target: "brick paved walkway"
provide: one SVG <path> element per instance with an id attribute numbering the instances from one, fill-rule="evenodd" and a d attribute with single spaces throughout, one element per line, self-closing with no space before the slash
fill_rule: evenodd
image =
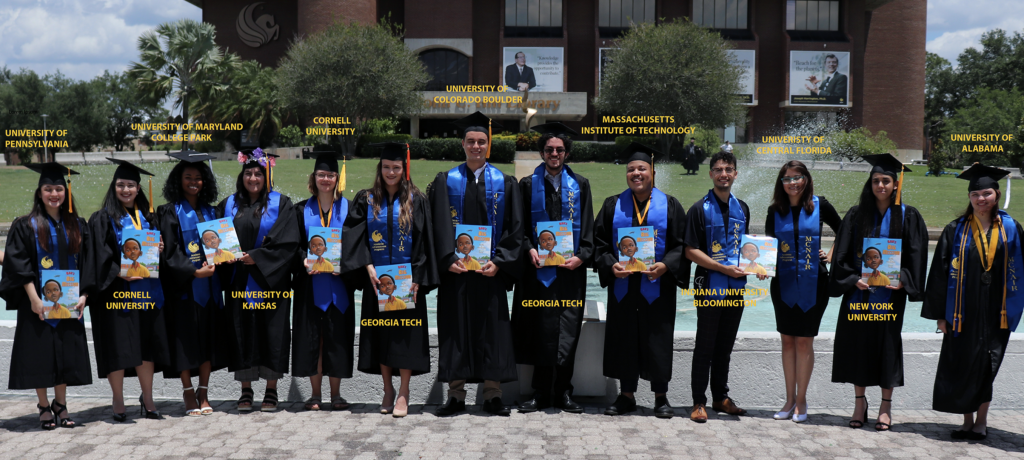
<path id="1" fill-rule="evenodd" d="M 478 406 L 470 406 L 468 413 L 444 419 L 433 416 L 434 406 L 412 406 L 410 415 L 402 420 L 378 414 L 376 405 L 356 405 L 350 410 L 338 412 L 305 412 L 300 403 L 283 403 L 280 412 L 238 415 L 232 402 L 217 402 L 213 416 L 183 418 L 181 402 L 161 401 L 157 406 L 168 416 L 165 421 L 139 420 L 138 405 L 129 404 L 129 423 L 113 423 L 108 399 L 74 398 L 68 402 L 80 427 L 46 432 L 39 430 L 34 413 L 35 398 L 0 396 L 0 458 L 79 458 L 83 459 L 128 458 L 434 458 L 693 458 L 869 458 L 873 457 L 972 458 L 1024 457 L 1024 411 L 994 411 L 990 415 L 988 440 L 981 442 L 951 441 L 948 433 L 960 423 L 960 417 L 926 411 L 896 410 L 893 433 L 876 433 L 871 426 L 856 430 L 846 428 L 848 411 L 812 410 L 807 424 L 771 420 L 772 411 L 751 411 L 752 416 L 740 418 L 709 413 L 711 420 L 702 426 L 680 416 L 670 420 L 654 419 L 649 408 L 636 415 L 614 417 L 602 416 L 600 404 L 587 404 L 587 414 L 575 415 L 553 411 L 497 417 L 483 413 Z"/>

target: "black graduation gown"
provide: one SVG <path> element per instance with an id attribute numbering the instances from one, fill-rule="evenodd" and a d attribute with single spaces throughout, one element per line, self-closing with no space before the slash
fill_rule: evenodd
<path id="1" fill-rule="evenodd" d="M 413 375 L 419 375 L 430 371 L 429 338 L 426 297 L 430 287 L 438 284 L 437 268 L 432 252 L 433 239 L 430 216 L 425 195 L 414 195 L 411 258 L 413 282 L 420 286 L 414 309 L 380 313 L 376 291 L 370 283 L 365 269 L 353 271 L 361 276 L 359 286 L 363 292 L 361 318 L 421 320 L 419 326 L 390 326 L 378 327 L 364 326 L 360 328 L 360 341 L 358 369 L 364 373 L 381 374 L 380 364 L 396 369 L 410 369 Z M 350 210 L 354 225 L 350 232 L 352 244 L 343 246 L 344 259 L 372 260 L 367 221 L 368 211 L 367 190 L 358 193 Z M 388 213 L 388 228 L 398 224 Z M 386 212 L 382 206 L 381 213 Z"/>
<path id="2" fill-rule="evenodd" d="M 774 308 L 777 325 L 777 331 L 783 334 L 801 337 L 813 337 L 818 334 L 820 323 L 827 306 L 829 298 L 828 288 L 829 272 L 825 262 L 820 260 L 818 273 L 815 305 L 805 312 L 798 303 L 791 307 L 782 300 L 779 277 L 784 275 L 778 274 L 770 280 L 770 292 Z M 823 196 L 819 196 L 819 222 L 818 237 L 822 234 L 823 225 L 828 224 L 833 231 L 838 233 L 842 220 L 837 211 Z M 780 217 L 792 219 L 794 230 L 794 241 L 800 237 L 799 216 L 803 211 L 802 206 L 790 207 L 789 214 Z M 775 231 L 775 211 L 769 208 L 765 223 L 765 235 L 777 238 Z"/>
<path id="3" fill-rule="evenodd" d="M 518 186 L 512 176 L 504 175 L 505 210 L 501 236 L 492 241 L 495 251 L 492 260 L 500 268 L 494 278 L 473 272 L 458 274 L 450 272 L 449 268 L 458 258 L 455 254 L 455 236 L 446 184 L 448 172 L 439 172 L 428 189 L 434 238 L 434 248 L 440 280 L 437 297 L 438 338 L 440 346 L 438 380 L 444 382 L 459 380 L 477 383 L 487 380 L 506 382 L 518 380 L 506 292 L 513 289 L 514 284 L 521 276 L 521 248 L 524 229 L 521 199 Z M 467 181 L 462 225 L 486 225 L 484 172 L 477 184 Z"/>
<path id="4" fill-rule="evenodd" d="M 687 288 L 689 284 L 690 264 L 684 253 L 684 233 L 687 226 L 687 214 L 673 196 L 667 195 L 668 228 L 665 240 L 665 253 L 661 260 L 669 269 L 660 279 L 660 296 L 650 305 L 640 292 L 640 283 L 645 275 L 637 273 L 628 276 L 629 290 L 621 302 L 617 301 L 612 286 L 616 280 L 611 267 L 618 262 L 613 235 L 613 220 L 618 194 L 605 199 L 595 221 L 594 236 L 595 248 L 594 267 L 599 275 L 601 286 L 607 288 L 607 316 L 603 360 L 603 374 L 609 378 L 626 379 L 639 375 L 642 379 L 655 382 L 669 382 L 672 376 L 672 352 L 678 288 Z M 648 219 L 640 222 L 634 212 L 631 226 L 647 225 Z M 642 210 L 646 202 L 638 202 Z"/>
<path id="5" fill-rule="evenodd" d="M 125 376 L 136 376 L 135 367 L 141 365 L 143 361 L 154 362 L 157 369 L 162 369 L 171 363 L 163 309 L 141 310 L 107 309 L 107 303 L 124 301 L 114 298 L 114 293 L 130 291 L 128 283 L 119 277 L 121 257 L 120 243 L 108 212 L 102 208 L 89 218 L 90 245 L 82 272 L 82 284 L 94 293 L 87 299 L 90 309 L 98 376 L 104 377 L 111 372 L 125 370 Z M 158 228 L 155 213 L 147 219 L 153 228 Z M 120 220 L 120 216 L 114 218 Z"/>
<path id="6" fill-rule="evenodd" d="M 955 338 L 952 333 L 944 334 L 933 391 L 933 410 L 961 414 L 976 412 L 982 403 L 991 401 L 994 380 L 1005 354 L 1011 330 L 1000 329 L 1004 271 L 1005 245 L 999 241 L 991 273 L 992 281 L 987 285 L 981 282 L 982 272 L 981 253 L 970 237 L 967 261 L 959 260 L 959 268 L 965 272 L 962 285 L 963 293 L 963 321 L 959 335 Z M 928 286 L 924 300 L 921 316 L 932 320 L 945 319 L 947 291 L 952 250 L 955 246 L 956 220 L 945 227 L 936 248 L 928 278 Z M 1024 230 L 1016 220 L 1017 235 L 1024 235 Z M 1014 257 L 1024 257 L 1019 253 Z"/>
<path id="7" fill-rule="evenodd" d="M 594 252 L 593 232 L 594 222 L 592 199 L 589 181 L 577 173 L 576 178 L 580 188 L 580 239 L 576 253 L 583 263 L 574 270 L 556 268 L 556 278 L 550 287 L 546 287 L 537 279 L 537 270 L 530 262 L 529 251 L 536 248 L 533 241 L 535 224 L 532 220 L 532 175 L 525 176 L 519 184 L 522 197 L 524 222 L 522 262 L 523 270 L 522 278 L 516 285 L 511 313 L 516 362 L 520 364 L 547 366 L 564 366 L 574 364 L 568 361 L 574 358 L 582 325 L 584 307 L 522 307 L 523 300 L 568 300 L 585 302 L 587 269 L 591 264 Z M 544 180 L 546 207 L 549 221 L 562 220 L 561 194 L 548 181 Z"/>
<path id="8" fill-rule="evenodd" d="M 261 216 L 257 216 L 247 198 L 235 200 L 238 206 L 233 222 L 241 250 L 249 255 L 255 263 L 247 266 L 239 260 L 230 266 L 234 269 L 229 281 L 224 283 L 226 309 L 231 320 L 228 332 L 233 349 L 229 370 L 238 371 L 263 366 L 280 373 L 287 373 L 290 349 L 291 274 L 293 259 L 299 246 L 300 236 L 294 224 L 296 220 L 294 206 L 288 197 L 281 194 L 277 219 L 265 236 L 261 246 L 254 249 L 260 226 Z M 246 284 L 251 275 L 263 292 L 272 293 L 272 298 L 254 299 L 254 303 L 271 303 L 273 308 L 263 309 L 244 309 Z M 217 205 L 218 217 L 225 217 L 226 198 Z"/>
<path id="9" fill-rule="evenodd" d="M 12 223 L 7 239 L 2 276 L 0 280 L 0 297 L 5 298 L 7 310 L 17 310 L 17 320 L 9 372 L 9 390 L 48 388 L 64 384 L 71 386 L 87 385 L 93 382 L 84 324 L 81 320 L 61 320 L 55 328 L 38 319 L 38 315 L 32 312 L 30 302 L 24 288 L 25 284 L 31 282 L 39 289 L 39 276 L 36 246 L 36 234 L 29 219 L 22 216 Z M 82 241 L 76 263 L 81 265 L 88 253 L 89 230 L 84 219 L 79 219 Z M 63 241 L 62 231 L 57 230 L 58 238 Z M 85 294 L 91 293 L 82 287 L 80 293 Z M 79 266 L 80 274 L 83 267 Z"/>
<path id="10" fill-rule="evenodd" d="M 209 360 L 214 371 L 225 368 L 228 364 L 230 353 L 226 328 L 229 319 L 225 308 L 216 307 L 214 296 L 223 296 L 222 292 L 214 292 L 205 306 L 199 304 L 189 298 L 196 269 L 190 260 L 185 243 L 181 242 L 181 225 L 176 214 L 174 202 L 157 207 L 157 220 L 164 242 L 164 251 L 161 258 L 160 277 L 165 296 L 164 314 L 170 354 L 170 364 L 165 368 L 164 377 L 170 379 L 179 378 L 182 371 L 188 370 L 193 377 L 198 374 L 200 365 Z M 205 221 L 201 212 L 196 211 L 199 223 Z"/>
<path id="11" fill-rule="evenodd" d="M 862 249 L 863 241 L 854 218 L 858 206 L 854 205 L 846 214 L 834 244 L 833 261 L 830 277 L 829 292 L 832 297 L 843 296 L 835 334 L 832 381 L 839 383 L 851 383 L 857 386 L 877 386 L 891 388 L 904 385 L 901 330 L 907 300 L 923 301 L 927 258 L 928 233 L 924 220 L 915 208 L 907 205 L 903 223 L 901 263 L 901 278 L 903 289 L 891 292 L 892 310 L 885 313 L 896 313 L 896 319 L 889 321 L 850 321 L 848 314 L 866 312 L 858 310 L 852 312 L 849 307 L 850 302 L 865 302 L 867 290 L 862 291 L 854 286 L 861 277 L 861 261 L 857 254 Z M 878 235 L 882 217 L 877 216 L 873 235 Z"/>
<path id="12" fill-rule="evenodd" d="M 317 374 L 318 360 L 321 350 L 321 339 L 323 347 L 322 374 L 333 378 L 349 378 L 353 377 L 354 355 L 355 317 L 354 288 L 360 280 L 357 271 L 369 263 L 369 258 L 343 258 L 340 275 L 347 288 L 349 308 L 343 313 L 332 303 L 324 312 L 314 304 L 312 280 L 303 263 L 307 256 L 307 237 L 304 221 L 304 209 L 309 199 L 295 204 L 295 217 L 300 241 L 292 262 L 292 287 L 294 291 L 293 345 L 292 356 L 292 374 L 297 377 L 309 377 Z M 352 205 L 350 200 L 348 216 L 343 216 L 343 251 L 347 250 L 348 242 L 353 241 L 350 228 L 353 221 L 351 217 Z"/>

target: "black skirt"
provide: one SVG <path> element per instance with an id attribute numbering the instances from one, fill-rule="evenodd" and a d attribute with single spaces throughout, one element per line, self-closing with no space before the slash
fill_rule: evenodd
<path id="1" fill-rule="evenodd" d="M 177 300 L 168 299 L 163 309 L 166 320 L 170 359 L 170 363 L 164 370 L 164 377 L 170 379 L 179 378 L 182 371 L 190 371 L 191 376 L 196 377 L 203 362 L 211 361 L 211 372 L 228 367 L 230 348 L 225 329 L 230 323 L 224 309 L 216 306 L 212 298 L 205 307 L 187 299 Z M 170 292 L 165 289 L 165 295 Z"/>
<path id="2" fill-rule="evenodd" d="M 799 337 L 814 337 L 818 335 L 821 321 L 829 301 L 828 290 L 828 272 L 819 272 L 815 305 L 809 310 L 805 312 L 798 304 L 790 307 L 782 300 L 780 287 L 780 283 L 777 277 L 773 278 L 770 285 L 770 292 L 773 304 L 778 333 Z"/>
<path id="3" fill-rule="evenodd" d="M 430 372 L 429 338 L 426 298 L 426 293 L 420 292 L 414 309 L 409 309 L 398 311 L 380 312 L 377 297 L 371 287 L 363 290 L 362 319 L 388 319 L 412 321 L 419 320 L 419 325 L 377 326 L 360 326 L 360 354 L 357 368 L 362 372 L 370 374 L 381 374 L 380 365 L 385 365 L 394 369 L 410 369 L 413 376 Z"/>
<path id="4" fill-rule="evenodd" d="M 292 348 L 292 375 L 296 377 L 309 377 L 317 374 L 317 362 L 320 355 L 321 339 L 323 348 L 322 374 L 333 378 L 351 378 L 353 374 L 354 358 L 355 312 L 356 306 L 351 291 L 349 297 L 350 305 L 343 314 L 333 303 L 324 311 L 312 304 L 296 299 L 294 319 L 294 330 Z"/>
<path id="5" fill-rule="evenodd" d="M 96 302 L 90 301 L 90 309 L 98 375 L 105 378 L 110 372 L 125 370 L 125 376 L 136 376 L 135 367 L 141 365 L 143 361 L 154 362 L 156 369 L 164 369 L 171 363 L 163 309 L 145 310 L 132 310 L 106 309 L 107 302 L 116 302 L 113 298 L 113 291 L 123 290 L 121 280 L 116 280 L 108 289 L 96 295 Z"/>
<path id="6" fill-rule="evenodd" d="M 43 321 L 26 306 L 18 309 L 18 313 L 10 367 L 9 390 L 23 390 L 54 387 L 58 385 L 78 386 L 92 384 L 92 373 L 84 325 L 81 320 L 62 319 L 55 328 Z"/>

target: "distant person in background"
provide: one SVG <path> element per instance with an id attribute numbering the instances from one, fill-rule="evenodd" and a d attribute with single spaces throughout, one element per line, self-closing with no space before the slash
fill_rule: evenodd
<path id="1" fill-rule="evenodd" d="M 520 51 L 515 54 L 515 63 L 506 67 L 504 81 L 506 86 L 510 87 L 513 91 L 525 91 L 536 87 L 537 85 L 533 69 L 525 64 L 526 60 L 525 53 Z"/>
<path id="2" fill-rule="evenodd" d="M 691 138 L 689 144 L 684 147 L 683 165 L 687 172 L 686 175 L 695 175 L 699 168 L 701 159 L 704 155 L 703 149 L 699 146 L 695 144 L 695 138 Z"/>
<path id="3" fill-rule="evenodd" d="M 723 151 L 729 153 L 733 153 L 733 147 L 730 143 L 730 141 L 726 140 L 724 144 L 720 146 L 720 151 Z"/>

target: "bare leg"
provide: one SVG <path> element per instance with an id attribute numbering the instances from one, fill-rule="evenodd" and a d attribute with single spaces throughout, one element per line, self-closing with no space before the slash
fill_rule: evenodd
<path id="1" fill-rule="evenodd" d="M 143 361 L 142 365 L 136 366 L 136 370 L 142 391 L 143 401 L 146 409 L 150 411 L 155 411 L 156 409 L 152 394 L 154 374 L 154 363 L 149 361 Z"/>
<path id="2" fill-rule="evenodd" d="M 814 362 L 813 337 L 795 337 L 796 350 L 795 354 L 796 394 L 796 414 L 807 414 L 807 390 L 813 369 Z"/>
<path id="3" fill-rule="evenodd" d="M 199 404 L 196 398 L 194 389 L 186 391 L 183 391 L 183 398 L 186 410 L 199 409 Z M 181 381 L 184 389 L 193 387 L 191 379 L 190 371 L 186 370 L 181 373 Z"/>
<path id="4" fill-rule="evenodd" d="M 964 421 L 959 430 L 960 431 L 971 431 L 974 426 L 974 413 L 967 413 L 963 415 Z"/>
<path id="5" fill-rule="evenodd" d="M 390 412 L 395 406 L 395 391 L 392 380 L 392 369 L 388 366 L 381 364 L 380 366 L 384 384 L 384 393 L 381 408 L 382 413 Z"/>
<path id="6" fill-rule="evenodd" d="M 211 361 L 206 361 L 200 365 L 199 372 L 200 370 L 199 382 L 199 386 L 208 387 L 209 383 L 212 366 Z M 212 408 L 208 398 L 208 391 L 204 390 L 201 395 L 197 393 L 200 408 Z"/>
<path id="7" fill-rule="evenodd" d="M 788 412 L 792 411 L 793 405 L 796 404 L 797 381 L 796 374 L 796 351 L 795 344 L 797 339 L 793 336 L 780 333 L 782 345 L 782 352 L 781 352 L 785 383 L 786 399 L 785 404 L 780 412 Z"/>
<path id="8" fill-rule="evenodd" d="M 879 408 L 879 414 L 877 419 L 876 428 L 886 429 L 879 423 L 883 423 L 891 425 L 891 401 L 881 401 Z M 882 388 L 882 398 L 890 400 L 892 399 L 893 389 L 886 389 Z"/>
<path id="9" fill-rule="evenodd" d="M 395 410 L 402 411 L 408 411 L 408 403 L 410 391 L 409 386 L 411 378 L 411 369 L 400 369 L 401 382 L 398 394 L 398 398 L 395 403 Z"/>
<path id="10" fill-rule="evenodd" d="M 46 407 L 50 407 L 50 403 L 48 399 L 47 388 L 40 388 L 36 389 L 38 402 L 39 406 L 46 408 Z M 52 412 L 48 412 L 40 414 L 39 421 L 45 421 L 54 420 Z"/>
<path id="11" fill-rule="evenodd" d="M 987 402 L 980 405 L 977 414 L 974 424 L 971 430 L 978 433 L 987 434 L 987 415 L 990 404 L 990 402 Z"/>
<path id="12" fill-rule="evenodd" d="M 112 409 L 115 414 L 121 414 L 125 413 L 124 397 L 123 392 L 124 370 L 112 371 L 106 376 L 112 391 Z"/>
<path id="13" fill-rule="evenodd" d="M 310 376 L 311 388 L 311 396 L 314 398 L 322 398 L 322 367 L 323 349 L 322 347 L 323 341 L 321 337 L 320 344 L 320 351 L 318 356 L 317 371 L 316 375 Z"/>
<path id="14" fill-rule="evenodd" d="M 54 387 L 55 393 L 55 399 L 57 403 L 61 404 L 66 406 L 67 403 L 66 398 L 66 394 L 67 384 L 59 385 Z M 56 413 L 57 418 L 64 418 L 66 419 L 71 417 L 69 411 L 65 411 Z M 74 426 L 74 423 L 69 423 L 69 426 Z M 56 407 L 53 409 L 57 409 Z"/>
<path id="15" fill-rule="evenodd" d="M 862 425 L 866 423 L 866 413 L 867 404 L 866 399 L 862 397 L 865 396 L 865 387 L 855 385 L 855 405 L 854 414 L 851 421 L 861 422 Z"/>

